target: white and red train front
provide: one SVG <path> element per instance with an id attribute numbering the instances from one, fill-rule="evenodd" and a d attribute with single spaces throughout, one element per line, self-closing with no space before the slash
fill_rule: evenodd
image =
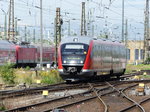
<path id="1" fill-rule="evenodd" d="M 94 39 L 90 37 L 68 37 L 62 41 L 58 50 L 58 67 L 59 73 L 62 78 L 66 80 L 79 79 L 84 79 L 89 78 L 96 75 L 108 74 L 115 75 L 119 76 L 123 74 L 125 70 L 126 64 L 126 53 L 125 46 L 119 42 L 108 41 L 99 39 Z"/>

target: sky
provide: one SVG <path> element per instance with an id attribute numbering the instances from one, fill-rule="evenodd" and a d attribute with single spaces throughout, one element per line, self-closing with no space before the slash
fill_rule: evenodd
<path id="1" fill-rule="evenodd" d="M 111 35 L 120 39 L 121 39 L 122 19 L 122 0 L 70 0 L 43 0 L 43 20 L 44 32 L 45 38 L 54 34 L 54 19 L 56 15 L 56 8 L 59 7 L 61 8 L 61 17 L 63 20 L 63 27 L 62 25 L 64 35 L 67 34 L 68 26 L 68 25 L 67 21 L 70 20 L 71 30 L 72 33 L 76 33 L 79 34 L 80 32 L 81 16 L 81 3 L 84 2 L 86 3 L 86 22 L 90 21 L 93 23 L 90 27 L 91 30 L 93 24 L 94 28 L 94 32 L 95 36 L 103 34 L 107 32 Z M 125 2 L 125 21 L 127 18 L 128 24 L 128 39 L 135 40 L 143 39 L 144 25 L 144 16 L 145 4 L 146 0 L 124 0 Z M 15 2 L 15 17 L 19 18 L 18 25 L 20 27 L 20 32 L 24 33 L 24 26 L 27 25 L 27 28 L 30 29 L 28 32 L 32 32 L 30 27 L 37 27 L 36 32 L 37 36 L 41 36 L 39 34 L 40 28 L 39 30 L 40 22 L 40 9 L 35 7 L 40 7 L 40 0 L 14 0 Z M 0 0 L 0 25 L 3 26 L 4 24 L 4 14 L 3 9 L 7 14 L 9 5 L 9 0 Z M 88 12 L 90 12 L 89 19 L 87 19 L 88 17 Z"/>

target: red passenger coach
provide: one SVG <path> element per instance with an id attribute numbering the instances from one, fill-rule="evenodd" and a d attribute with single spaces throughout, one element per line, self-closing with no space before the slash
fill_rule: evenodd
<path id="1" fill-rule="evenodd" d="M 43 65 L 50 64 L 52 64 L 54 62 L 54 58 L 55 50 L 54 46 L 44 46 L 42 50 L 42 60 L 43 58 L 42 62 L 43 60 Z M 39 64 L 40 62 L 40 48 L 38 45 L 37 50 L 37 54 L 38 60 L 37 58 Z"/>
<path id="2" fill-rule="evenodd" d="M 58 50 L 58 67 L 60 75 L 63 79 L 67 80 L 84 79 L 99 75 L 107 75 L 112 76 L 114 75 L 118 77 L 124 74 L 126 67 L 126 50 L 125 46 L 121 43 L 117 41 L 106 40 L 98 39 L 94 39 L 91 37 L 68 37 L 64 39 L 63 39 Z"/>
<path id="3" fill-rule="evenodd" d="M 11 63 L 15 64 L 16 62 L 16 54 L 15 45 L 12 43 L 5 40 L 0 40 L 0 65 L 3 65 L 9 62 L 10 63 Z"/>
<path id="4" fill-rule="evenodd" d="M 12 43 L 14 42 L 10 42 L 7 40 L 0 40 L 0 65 L 3 65 L 8 62 L 15 64 L 16 67 L 27 67 L 25 66 L 35 67 L 37 63 L 41 62 L 40 61 L 40 47 L 32 45 L 29 45 L 31 44 L 25 42 L 18 44 Z M 49 46 L 45 47 L 45 45 L 42 50 L 43 65 L 50 64 L 52 64 L 54 61 L 54 57 L 55 51 L 54 46 Z"/>
<path id="5" fill-rule="evenodd" d="M 16 56 L 17 60 L 17 63 L 16 61 L 17 66 L 22 66 L 22 67 L 26 66 L 35 67 L 37 62 L 37 51 L 36 47 L 35 47 L 31 45 L 16 45 L 16 54 L 17 58 Z"/>

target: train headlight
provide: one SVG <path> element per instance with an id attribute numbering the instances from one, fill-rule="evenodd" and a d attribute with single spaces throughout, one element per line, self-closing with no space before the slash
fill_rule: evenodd
<path id="1" fill-rule="evenodd" d="M 84 61 L 80 61 L 81 65 L 83 62 Z"/>
<path id="2" fill-rule="evenodd" d="M 70 61 L 71 64 L 75 64 L 77 62 L 73 61 Z"/>
<path id="3" fill-rule="evenodd" d="M 65 59 L 64 62 L 65 63 L 66 63 Z"/>

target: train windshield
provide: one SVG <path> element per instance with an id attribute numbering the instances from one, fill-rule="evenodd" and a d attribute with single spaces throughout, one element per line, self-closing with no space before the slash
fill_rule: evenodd
<path id="1" fill-rule="evenodd" d="M 72 44 L 70 43 L 68 44 L 63 44 L 62 47 L 62 51 L 61 49 L 63 55 L 64 54 L 86 54 L 88 49 L 88 45 L 84 44 L 78 44 L 80 43 L 76 44 Z"/>

